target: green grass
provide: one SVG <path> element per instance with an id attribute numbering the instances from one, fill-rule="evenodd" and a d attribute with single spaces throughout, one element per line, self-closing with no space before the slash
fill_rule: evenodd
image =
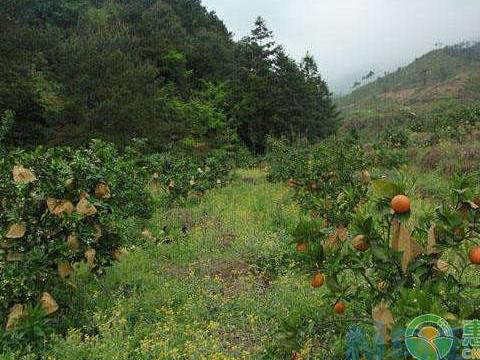
<path id="1" fill-rule="evenodd" d="M 100 359 L 289 359 L 294 349 L 313 356 L 323 349 L 317 343 L 320 335 L 289 333 L 289 328 L 302 329 L 315 322 L 329 310 L 321 300 L 325 290 L 314 290 L 309 286 L 308 275 L 296 268 L 296 255 L 288 233 L 297 223 L 301 215 L 285 185 L 266 183 L 264 173 L 258 170 L 240 171 L 235 182 L 228 187 L 207 193 L 200 203 L 168 211 L 159 210 L 150 224 L 153 235 L 160 241 L 132 249 L 120 263 L 107 270 L 105 276 L 95 282 L 86 270 L 78 273 L 74 281 L 77 288 L 69 315 L 71 326 L 66 337 L 58 336 L 49 341 L 46 358 L 59 360 Z M 184 224 L 188 228 L 185 235 L 181 229 Z"/>
<path id="2" fill-rule="evenodd" d="M 187 202 L 170 209 L 159 208 L 148 226 L 150 239 L 140 239 L 134 243 L 145 245 L 131 247 L 127 255 L 99 278 L 92 277 L 85 265 L 77 270 L 68 295 L 63 294 L 62 299 L 70 297 L 69 306 L 61 310 L 63 316 L 56 320 L 65 323 L 65 333 L 48 339 L 41 354 L 31 354 L 23 359 L 35 359 L 35 355 L 48 360 L 174 359 L 290 359 L 294 351 L 300 352 L 304 359 L 344 359 L 346 329 L 359 315 L 353 301 L 348 305 L 346 317 L 333 316 L 326 289 L 312 289 L 300 255 L 296 252 L 290 235 L 303 216 L 286 185 L 268 183 L 262 170 L 238 170 L 234 182 L 226 187 L 210 191 L 201 199 Z M 434 194 L 441 196 L 448 184 L 438 173 L 423 173 L 412 167 L 406 170 L 416 179 L 416 190 L 411 193 L 415 212 L 409 222 L 412 227 L 423 216 L 433 212 L 435 204 L 432 200 Z M 0 355 L 1 360 L 21 359 L 18 355 Z M 468 273 L 468 277 L 479 277 Z"/>

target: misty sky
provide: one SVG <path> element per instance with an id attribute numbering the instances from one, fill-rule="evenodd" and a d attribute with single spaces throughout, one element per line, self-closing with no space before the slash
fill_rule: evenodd
<path id="1" fill-rule="evenodd" d="M 453 44 L 465 40 L 480 40 L 480 0 L 203 0 L 203 4 L 210 10 L 214 10 L 238 39 L 248 34 L 257 15 L 265 18 L 270 29 L 274 31 L 276 41 L 284 46 L 290 55 L 299 60 L 308 50 L 317 59 L 323 76 L 327 79 L 332 90 L 336 92 L 347 92 L 355 79 L 360 78 L 371 69 L 379 73 L 407 64 L 415 58 L 434 48 L 435 43 Z"/>

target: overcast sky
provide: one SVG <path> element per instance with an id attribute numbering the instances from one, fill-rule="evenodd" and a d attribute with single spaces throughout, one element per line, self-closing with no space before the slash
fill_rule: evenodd
<path id="1" fill-rule="evenodd" d="M 435 43 L 453 44 L 465 40 L 480 40 L 480 0 L 203 0 L 203 4 L 210 10 L 214 10 L 237 39 L 248 34 L 257 15 L 265 18 L 270 29 L 274 31 L 276 41 L 284 46 L 294 58 L 299 59 L 308 51 L 316 57 L 323 76 L 327 79 L 332 90 L 336 92 L 347 92 L 355 80 L 372 69 L 379 73 L 407 64 L 417 57 L 434 48 Z"/>

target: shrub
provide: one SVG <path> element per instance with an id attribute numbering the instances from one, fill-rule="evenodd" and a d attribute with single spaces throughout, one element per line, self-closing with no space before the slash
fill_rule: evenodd
<path id="1" fill-rule="evenodd" d="M 194 193 L 201 194 L 210 189 L 224 184 L 229 180 L 231 171 L 234 165 L 234 160 L 229 153 L 224 150 L 217 150 L 211 152 L 205 159 L 195 159 L 186 155 L 169 153 L 149 155 L 146 159 L 146 166 L 153 175 L 153 183 L 165 190 L 167 202 L 170 203 L 177 199 L 185 198 L 190 194 Z"/>
<path id="2" fill-rule="evenodd" d="M 377 166 L 382 168 L 391 169 L 397 168 L 408 163 L 408 150 L 401 148 L 393 148 L 380 144 L 374 144 L 372 147 L 372 157 L 374 161 Z"/>
<path id="3" fill-rule="evenodd" d="M 267 156 L 270 166 L 269 179 L 277 181 L 287 181 L 288 185 L 295 188 L 296 197 L 305 211 L 309 211 L 313 217 L 324 219 L 327 224 L 348 224 L 350 211 L 358 204 L 364 194 L 364 183 L 366 179 L 362 179 L 362 172 L 368 164 L 365 154 L 361 146 L 352 140 L 332 137 L 314 146 L 290 146 L 281 140 L 270 140 Z"/>
<path id="4" fill-rule="evenodd" d="M 300 165 L 305 164 L 307 160 L 309 148 L 303 144 L 297 144 L 294 146 L 290 146 L 285 139 L 278 139 L 270 137 L 267 141 L 267 154 L 266 159 L 269 164 L 269 169 L 268 178 L 272 181 L 286 181 L 292 178 L 299 178 L 303 176 L 303 170 L 305 168 Z"/>
<path id="5" fill-rule="evenodd" d="M 38 148 L 31 151 L 15 150 L 0 160 L 0 241 L 1 246 L 0 265 L 0 317 L 12 319 L 12 306 L 35 305 L 40 303 L 47 313 L 57 311 L 58 305 L 50 294 L 75 268 L 74 264 L 86 261 L 92 270 L 99 270 L 121 255 L 121 249 L 125 242 L 119 227 L 120 221 L 133 216 L 148 218 L 152 210 L 151 198 L 146 188 L 148 178 L 146 169 L 138 167 L 135 159 L 118 153 L 114 147 L 97 140 L 85 148 L 75 150 L 70 148 Z"/>
<path id="6" fill-rule="evenodd" d="M 476 240 L 479 212 L 477 204 L 473 201 L 475 194 L 468 179 L 459 178 L 455 180 L 451 198 L 445 201 L 434 213 L 418 216 L 415 224 L 409 224 L 410 213 L 403 215 L 392 214 L 388 205 L 394 194 L 409 192 L 405 178 L 394 181 L 378 180 L 373 183 L 373 200 L 378 210 L 366 208 L 356 214 L 350 228 L 351 235 L 344 240 L 351 240 L 359 235 L 363 236 L 368 245 L 367 250 L 361 251 L 353 247 L 351 241 L 338 242 L 320 267 L 326 275 L 332 303 L 340 299 L 357 302 L 355 312 L 367 316 L 375 311 L 375 306 L 381 306 L 384 313 L 395 314 L 395 321 L 385 323 L 384 336 L 396 325 L 401 326 L 410 318 L 419 314 L 434 311 L 442 315 L 454 314 L 458 317 L 468 318 L 474 315 L 477 297 L 467 295 L 468 289 L 475 286 L 466 274 L 471 266 L 466 255 L 468 249 Z M 429 300 L 416 302 L 411 300 L 423 298 L 423 294 L 429 294 Z"/>
<path id="7" fill-rule="evenodd" d="M 435 210 L 432 205 L 420 212 L 422 206 L 415 201 L 412 209 L 407 196 L 413 193 L 413 181 L 410 174 L 393 172 L 390 179 L 368 179 L 367 172 L 357 173 L 369 165 L 363 158 L 361 148 L 347 140 L 328 140 L 307 150 L 291 149 L 284 143 L 274 143 L 275 153 L 269 155 L 272 160 L 272 177 L 281 179 L 290 176 L 298 176 L 288 180 L 303 208 L 310 210 L 313 219 L 301 221 L 291 236 L 297 244 L 298 256 L 303 266 L 311 275 L 325 280 L 326 293 L 321 295 L 331 307 L 330 316 L 347 316 L 349 325 L 362 327 L 369 318 L 379 337 L 387 342 L 395 331 L 405 326 L 407 322 L 420 314 L 435 313 L 454 322 L 460 318 L 477 318 L 479 297 L 472 291 L 479 285 L 473 268 L 480 262 L 478 241 L 480 202 L 473 178 L 457 176 L 452 179 L 451 196 L 442 199 Z M 401 194 L 402 208 L 396 207 L 398 212 L 409 211 L 397 215 L 391 207 L 391 200 Z M 339 315 L 334 306 L 339 303 L 346 304 L 346 315 Z M 312 287 L 321 287 L 325 281 L 312 281 Z M 338 335 L 347 328 L 339 326 L 333 331 Z M 281 172 L 281 163 L 285 164 L 286 173 Z M 326 319 L 320 318 L 319 327 Z"/>

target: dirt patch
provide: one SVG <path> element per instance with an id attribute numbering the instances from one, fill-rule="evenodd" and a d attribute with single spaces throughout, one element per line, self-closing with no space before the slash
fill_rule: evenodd
<path id="1" fill-rule="evenodd" d="M 195 221 L 189 209 L 183 208 L 174 208 L 169 211 L 166 212 L 165 219 L 166 224 L 175 224 L 175 223 L 184 225 L 190 228 L 194 226 L 195 225 Z"/>
<path id="2" fill-rule="evenodd" d="M 210 276 L 215 277 L 220 279 L 223 285 L 223 295 L 227 297 L 234 296 L 239 293 L 245 291 L 247 287 L 251 287 L 252 282 L 255 283 L 255 287 L 261 292 L 266 290 L 270 285 L 270 280 L 263 274 L 258 272 L 253 266 L 242 260 L 230 262 L 221 262 L 214 265 L 210 271 Z"/>
<path id="3" fill-rule="evenodd" d="M 236 235 L 232 233 L 224 233 L 220 235 L 220 241 L 224 248 L 225 247 L 229 247 L 236 239 Z"/>
<path id="4" fill-rule="evenodd" d="M 237 237 L 235 233 L 226 228 L 226 227 L 220 219 L 216 217 L 208 217 L 206 216 L 201 219 L 197 225 L 204 231 L 212 232 L 216 239 L 223 247 L 227 248 L 235 241 Z"/>
<path id="5" fill-rule="evenodd" d="M 423 101 L 441 98 L 448 96 L 452 96 L 457 97 L 465 86 L 467 79 L 463 76 L 458 76 L 454 79 L 443 82 L 432 84 L 415 88 L 410 88 L 391 91 L 381 94 L 381 98 L 386 98 L 403 101 L 413 100 L 417 101 L 421 100 Z"/>
<path id="6" fill-rule="evenodd" d="M 205 215 L 200 218 L 196 225 L 200 227 L 200 228 L 204 230 L 215 229 L 219 229 L 221 228 L 223 224 L 221 220 L 217 217 L 214 217 Z"/>
<path id="7" fill-rule="evenodd" d="M 229 283 L 237 279 L 242 276 L 252 273 L 253 268 L 245 262 L 241 260 L 233 262 L 222 262 L 215 264 L 211 270 L 211 275 L 221 278 L 225 282 Z"/>

